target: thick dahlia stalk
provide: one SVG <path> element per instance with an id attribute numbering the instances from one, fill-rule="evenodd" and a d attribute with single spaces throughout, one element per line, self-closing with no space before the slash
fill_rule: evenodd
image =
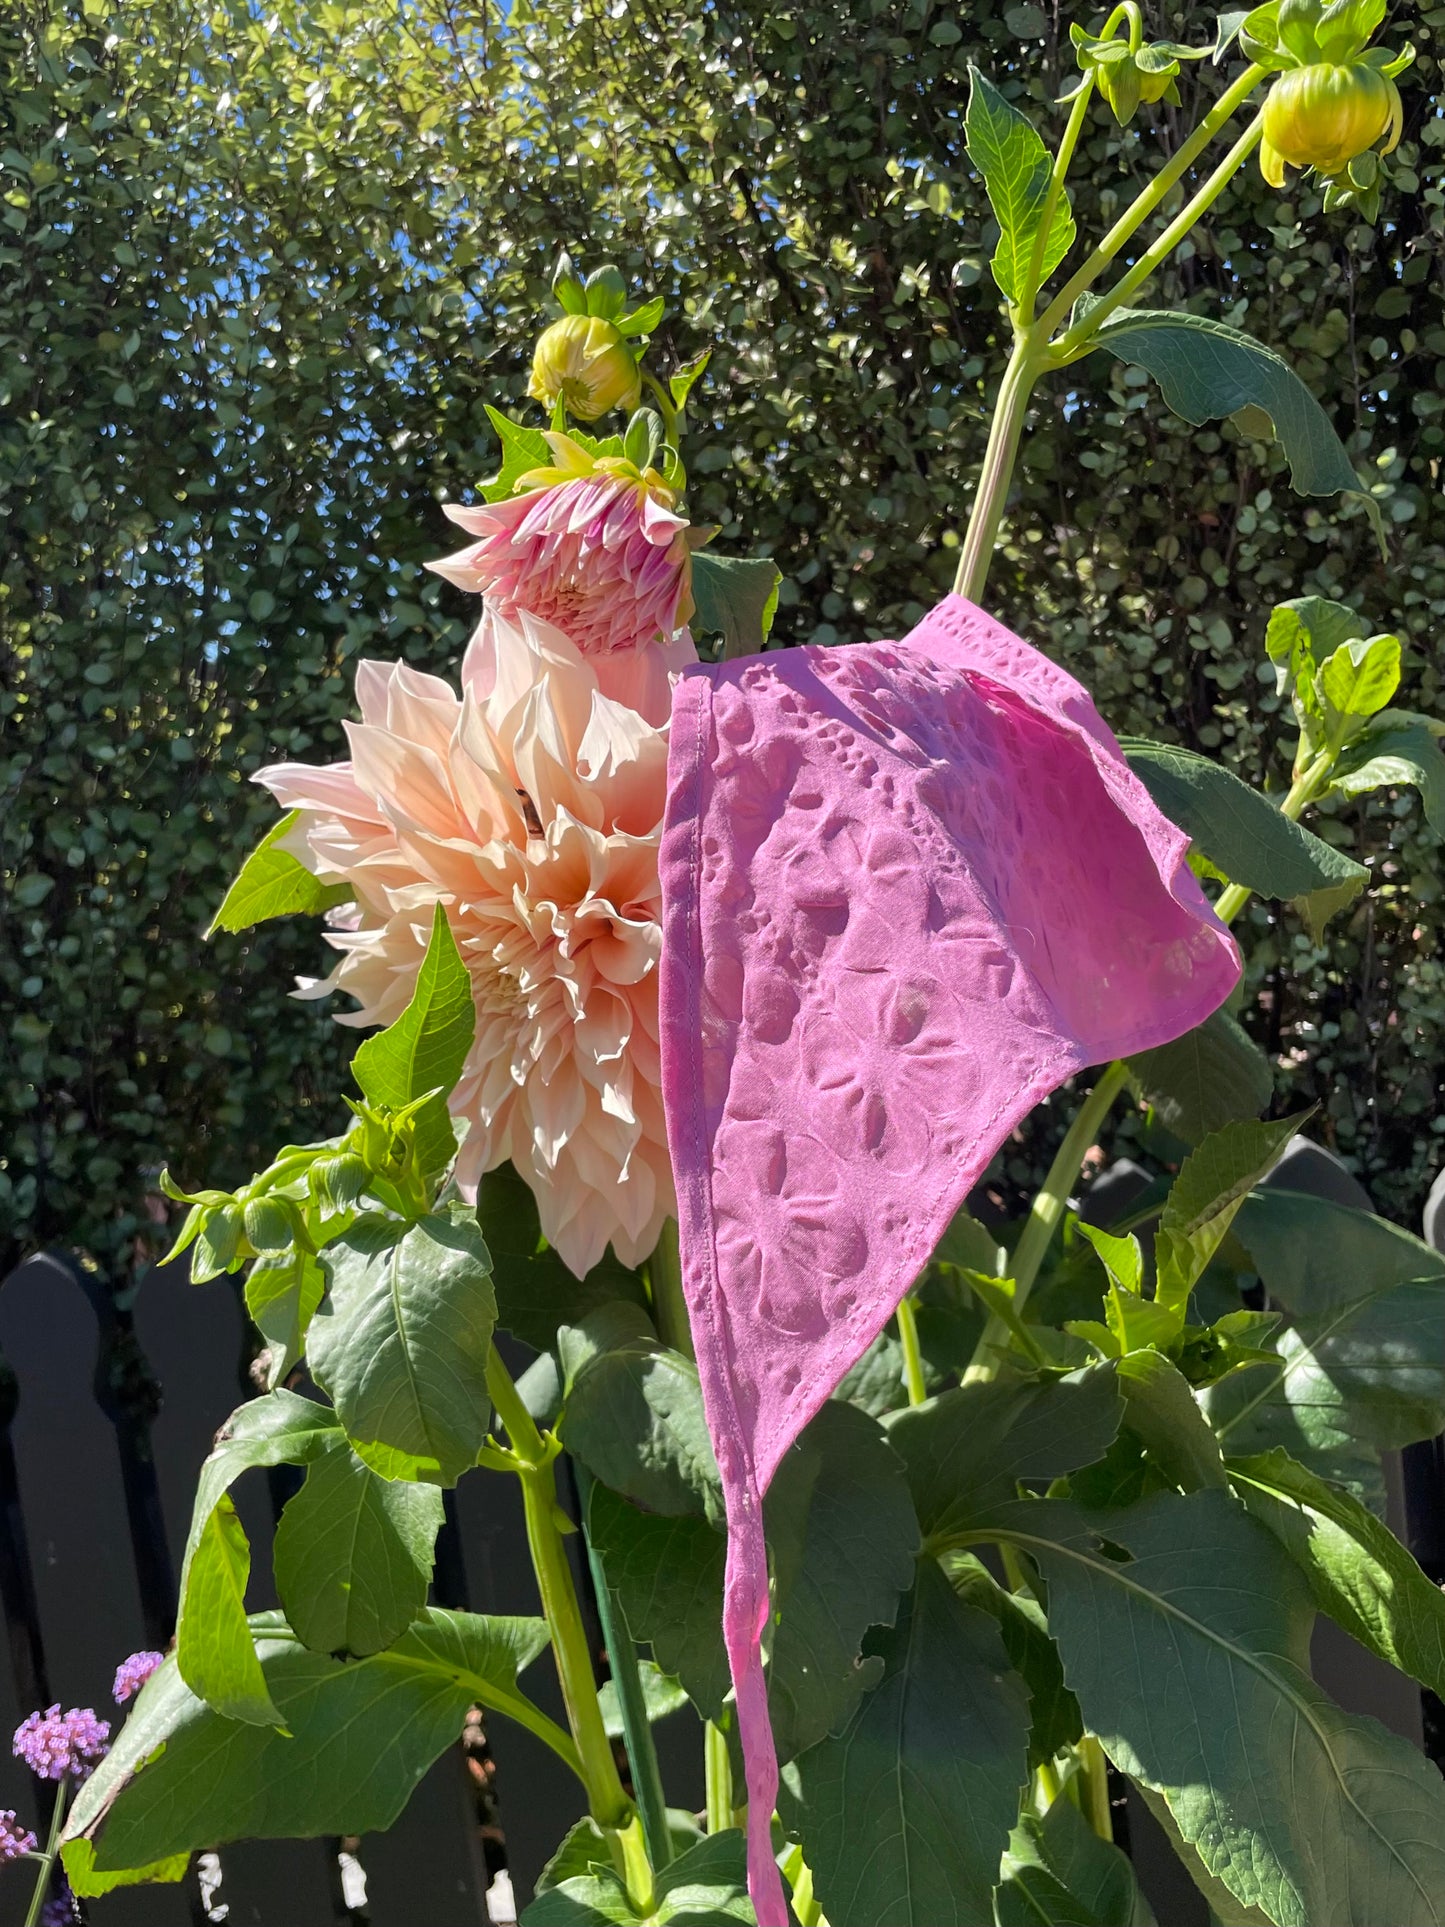
<path id="1" fill-rule="evenodd" d="M 667 732 L 600 691 L 594 666 L 565 635 L 528 613 L 512 621 L 493 614 L 463 665 L 464 694 L 403 664 L 361 663 L 356 683 L 362 721 L 347 724 L 352 758 L 330 766 L 274 765 L 257 776 L 286 808 L 302 811 L 287 847 L 317 876 L 352 885 L 355 904 L 333 914 L 327 940 L 343 954 L 332 975 L 297 994 L 349 993 L 359 1005 L 339 1021 L 359 1026 L 391 1024 L 410 999 L 439 901 L 470 973 L 477 1014 L 475 1042 L 450 1107 L 464 1128 L 456 1179 L 469 1200 L 485 1172 L 508 1158 L 536 1193 L 544 1235 L 579 1276 L 599 1260 L 609 1240 L 624 1263 L 637 1264 L 651 1251 L 674 1204 L 660 1094 L 656 974 L 660 947 L 657 851 L 665 790 Z"/>
<path id="2" fill-rule="evenodd" d="M 654 468 L 641 469 L 619 457 L 595 458 L 564 434 L 547 434 L 556 466 L 529 472 L 519 483 L 522 493 L 476 508 L 446 504 L 447 516 L 477 539 L 461 551 L 428 566 L 460 587 L 484 596 L 487 605 L 471 670 L 484 694 L 496 654 L 493 622 L 514 623 L 524 611 L 562 631 L 587 660 L 603 693 L 636 709 L 654 724 L 667 720 L 673 672 L 698 658 L 685 626 L 692 612 L 691 551 L 711 532 L 694 528 L 675 510 L 676 494 Z"/>

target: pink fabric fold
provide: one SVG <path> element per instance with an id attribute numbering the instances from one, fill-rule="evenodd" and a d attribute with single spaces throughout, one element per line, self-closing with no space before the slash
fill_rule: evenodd
<path id="1" fill-rule="evenodd" d="M 760 1650 L 770 1608 L 761 1498 L 787 1449 L 882 1329 L 1003 1140 L 1037 1102 L 1083 1067 L 1161 1044 L 1197 1025 L 1223 1001 L 1239 976 L 1239 955 L 1184 861 L 1189 839 L 1159 814 L 1079 683 L 973 605 L 950 596 L 901 642 L 794 650 L 687 672 L 674 693 L 661 864 L 663 928 L 660 992 L 663 1097 L 678 1198 L 683 1278 L 729 1524 L 724 1631 L 736 1696 L 749 1799 L 749 1882 L 761 1927 L 785 1927 L 787 1913 L 768 1832 L 778 1781 Z"/>

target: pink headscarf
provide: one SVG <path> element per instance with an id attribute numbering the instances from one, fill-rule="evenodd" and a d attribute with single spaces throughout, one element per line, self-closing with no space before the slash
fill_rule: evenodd
<path id="1" fill-rule="evenodd" d="M 770 1608 L 761 1498 L 789 1446 L 882 1329 L 1004 1138 L 1043 1097 L 1085 1066 L 1157 1046 L 1195 1027 L 1221 1003 L 1240 975 L 1237 951 L 1185 863 L 1188 838 L 1159 814 L 1079 683 L 969 602 L 950 596 L 902 641 L 776 653 L 685 673 L 674 695 L 661 861 L 663 936 L 660 982 L 663 1092 L 678 1199 L 683 1274 L 706 1408 L 726 1498 L 729 1539 L 723 1627 L 736 1694 L 749 1797 L 749 1883 L 761 1927 L 786 1927 L 787 1914 L 769 1837 L 778 1778 L 759 1646 Z"/>

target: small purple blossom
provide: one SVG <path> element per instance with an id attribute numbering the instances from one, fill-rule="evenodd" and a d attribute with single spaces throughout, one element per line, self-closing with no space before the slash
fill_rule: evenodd
<path id="1" fill-rule="evenodd" d="M 62 1874 L 60 1878 L 62 1892 L 46 1900 L 40 1915 L 39 1927 L 74 1927 L 78 1918 L 73 1895 L 68 1882 Z"/>
<path id="2" fill-rule="evenodd" d="M 92 1708 L 73 1708 L 62 1715 L 58 1704 L 30 1715 L 14 1733 L 13 1751 L 39 1778 L 58 1782 L 69 1776 L 77 1785 L 84 1781 L 108 1750 L 110 1723 L 98 1719 Z"/>
<path id="3" fill-rule="evenodd" d="M 116 1673 L 113 1688 L 113 1697 L 117 1705 L 123 1705 L 132 1698 L 151 1675 L 161 1665 L 164 1655 L 160 1652 L 142 1651 L 133 1654 L 123 1661 Z"/>
<path id="4" fill-rule="evenodd" d="M 13 1810 L 0 1810 L 0 1863 L 12 1861 L 37 1850 L 36 1836 L 19 1822 L 17 1813 Z"/>

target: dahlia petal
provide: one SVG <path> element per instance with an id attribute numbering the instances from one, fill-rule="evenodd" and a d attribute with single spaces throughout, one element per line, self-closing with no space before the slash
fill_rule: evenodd
<path id="1" fill-rule="evenodd" d="M 667 749 L 665 732 L 649 727 L 637 712 L 598 692 L 593 697 L 591 714 L 577 751 L 577 767 L 589 783 L 605 782 L 612 805 L 608 828 L 647 831 L 655 825 L 655 802 L 660 774 L 664 783 Z"/>
<path id="2" fill-rule="evenodd" d="M 583 1063 L 583 1073 L 596 1082 L 596 1075 L 621 1059 L 633 1033 L 632 1005 L 622 997 L 609 991 L 600 989 L 589 997 L 576 1027 L 579 1055 Z"/>
<path id="3" fill-rule="evenodd" d="M 443 503 L 442 510 L 449 520 L 469 533 L 481 537 L 491 533 L 494 525 L 494 506 L 484 503 L 470 506 L 454 503 Z"/>
<path id="4" fill-rule="evenodd" d="M 489 585 L 487 572 L 479 563 L 479 545 L 472 545 L 445 557 L 430 559 L 425 564 L 428 570 L 469 593 L 485 593 Z"/>
<path id="5" fill-rule="evenodd" d="M 665 547 L 670 546 L 675 535 L 688 526 L 686 519 L 673 513 L 649 493 L 644 498 L 641 521 L 642 528 L 650 542 L 659 543 Z"/>
<path id="6" fill-rule="evenodd" d="M 655 926 L 630 923 L 620 918 L 614 920 L 610 929 L 593 940 L 588 949 L 588 961 L 610 985 L 630 986 L 638 983 L 656 967 L 659 948 L 655 935 Z"/>
<path id="7" fill-rule="evenodd" d="M 434 751 L 419 743 L 409 742 L 379 727 L 347 721 L 344 725 L 352 752 L 352 761 L 359 784 L 377 798 L 384 818 L 391 821 L 391 809 L 399 804 L 410 820 L 425 823 L 444 835 L 454 827 L 458 816 L 443 762 Z"/>
<path id="8" fill-rule="evenodd" d="M 602 1086 L 599 1092 L 602 1110 L 607 1115 L 613 1117 L 630 1126 L 635 1126 L 638 1120 L 629 1093 L 621 1083 L 609 1083 Z"/>
<path id="9" fill-rule="evenodd" d="M 284 809 L 325 810 L 359 821 L 378 824 L 384 821 L 371 794 L 357 781 L 351 763 L 345 762 L 324 768 L 290 763 L 272 765 L 257 771 L 252 780 L 270 790 Z"/>
<path id="10" fill-rule="evenodd" d="M 344 965 L 340 963 L 325 978 L 297 977 L 294 988 L 287 994 L 293 999 L 299 1001 L 315 1001 L 330 995 L 340 987 L 340 974 Z"/>
<path id="11" fill-rule="evenodd" d="M 473 840 L 463 837 L 442 838 L 418 828 L 410 828 L 399 822 L 397 844 L 399 855 L 441 891 L 462 901 L 467 901 L 486 885 L 479 861 L 481 853 Z"/>
<path id="12" fill-rule="evenodd" d="M 547 1168 L 554 1169 L 561 1152 L 575 1133 L 586 1112 L 586 1092 L 583 1082 L 565 1059 L 550 1078 L 537 1080 L 530 1094 L 533 1145 L 536 1155 Z"/>
<path id="13" fill-rule="evenodd" d="M 443 756 L 447 751 L 459 712 L 457 693 L 445 682 L 403 663 L 398 665 L 390 684 L 385 722 L 390 732 L 424 744 Z"/>
<path id="14" fill-rule="evenodd" d="M 388 702 L 395 664 L 364 658 L 357 662 L 355 676 L 355 693 L 363 721 L 380 726 L 386 726 Z"/>
<path id="15" fill-rule="evenodd" d="M 683 628 L 670 640 L 642 650 L 616 651 L 593 659 L 599 690 L 611 700 L 642 715 L 650 724 L 666 725 L 670 712 L 673 682 L 676 675 L 699 660 L 690 632 Z"/>

